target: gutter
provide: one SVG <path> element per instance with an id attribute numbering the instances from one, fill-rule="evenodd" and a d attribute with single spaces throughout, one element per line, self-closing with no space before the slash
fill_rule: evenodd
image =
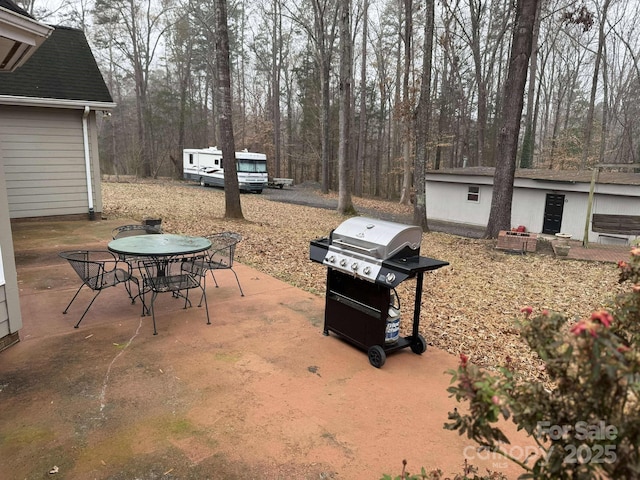
<path id="1" fill-rule="evenodd" d="M 114 109 L 117 105 L 112 102 L 105 102 L 82 100 L 76 100 L 60 99 L 33 97 L 6 95 L 0 95 L 0 105 L 23 106 L 58 108 L 80 109 L 86 106 L 90 106 L 94 110 L 99 110 L 108 111 Z"/>
<path id="2" fill-rule="evenodd" d="M 84 151 L 87 189 L 89 212 L 89 219 L 94 220 L 94 212 L 93 195 L 91 171 L 88 131 L 88 121 L 87 119 L 90 112 L 90 107 L 85 105 L 82 119 Z"/>

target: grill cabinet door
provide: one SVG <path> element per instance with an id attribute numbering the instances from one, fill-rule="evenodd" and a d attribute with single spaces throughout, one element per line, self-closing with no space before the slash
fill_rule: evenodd
<path id="1" fill-rule="evenodd" d="M 384 346 L 387 315 L 391 297 L 389 288 L 373 283 L 365 281 L 329 268 L 327 275 L 327 286 L 325 316 L 325 334 L 331 331 L 343 337 L 355 345 L 365 350 L 374 345 Z"/>

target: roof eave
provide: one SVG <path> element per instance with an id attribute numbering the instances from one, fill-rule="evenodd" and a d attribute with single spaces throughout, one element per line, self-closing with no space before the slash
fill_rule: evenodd
<path id="1" fill-rule="evenodd" d="M 89 100 L 74 100 L 64 99 L 44 98 L 20 96 L 0 95 L 0 105 L 21 106 L 27 106 L 51 108 L 84 109 L 85 105 L 94 110 L 98 110 L 109 111 L 114 109 L 117 105 L 113 102 L 105 102 Z"/>
<path id="2" fill-rule="evenodd" d="M 2 35 L 0 35 L 0 41 L 5 42 L 3 50 L 7 50 L 9 57 L 1 59 L 2 64 L 1 72 L 13 71 L 20 66 L 24 64 L 27 60 L 53 31 L 53 27 L 46 25 L 0 6 L 0 25 L 2 25 Z"/>

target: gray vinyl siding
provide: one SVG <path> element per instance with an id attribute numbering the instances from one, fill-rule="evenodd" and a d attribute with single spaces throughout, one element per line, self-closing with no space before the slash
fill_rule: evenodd
<path id="1" fill-rule="evenodd" d="M 3 106 L 0 112 L 0 141 L 4 162 L 10 217 L 14 218 L 82 214 L 88 212 L 88 205 L 82 123 L 82 110 L 30 107 L 13 107 Z M 92 162 L 97 161 L 97 149 L 92 141 L 96 136 L 95 129 L 89 137 Z M 89 121 L 90 129 L 95 126 L 95 121 Z M 93 120 L 93 111 L 89 118 Z M 94 203 L 96 194 L 94 185 Z"/>
<path id="2" fill-rule="evenodd" d="M 11 333 L 9 326 L 9 322 L 8 309 L 7 305 L 6 296 L 5 285 L 0 285 L 0 339 Z"/>

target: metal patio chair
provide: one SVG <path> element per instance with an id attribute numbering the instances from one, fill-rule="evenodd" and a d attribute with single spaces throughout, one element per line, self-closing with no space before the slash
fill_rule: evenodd
<path id="1" fill-rule="evenodd" d="M 216 287 L 218 289 L 218 284 L 214 274 L 214 270 L 231 270 L 235 276 L 241 295 L 244 295 L 239 279 L 233 267 L 236 245 L 243 239 L 240 234 L 232 232 L 222 232 L 205 237 L 211 241 L 212 245 L 207 251 L 205 259 L 201 262 L 197 263 L 196 266 L 202 269 L 206 288 L 206 273 L 210 271 Z"/>
<path id="2" fill-rule="evenodd" d="M 150 304 L 154 330 L 153 334 L 157 335 L 154 306 L 157 294 L 171 292 L 174 297 L 182 297 L 186 300 L 183 308 L 187 309 L 187 304 L 191 305 L 189 298 L 189 290 L 199 288 L 202 292 L 201 302 L 204 297 L 207 323 L 211 325 L 203 277 L 207 273 L 197 266 L 205 260 L 205 255 L 196 255 L 149 258 L 139 261 L 139 267 L 144 276 L 146 286 L 152 294 Z M 144 299 L 142 304 L 146 305 Z"/>
<path id="3" fill-rule="evenodd" d="M 162 229 L 159 225 L 155 226 L 151 225 L 137 224 L 132 224 L 130 225 L 125 225 L 117 227 L 112 230 L 112 235 L 113 239 L 115 239 L 132 236 L 138 235 L 153 234 L 157 234 L 162 233 Z"/>
<path id="4" fill-rule="evenodd" d="M 105 289 L 123 283 L 133 304 L 136 296 L 140 296 L 140 287 L 138 278 L 133 275 L 130 264 L 121 260 L 112 252 L 104 250 L 77 250 L 60 252 L 58 255 L 62 258 L 66 259 L 83 282 L 63 312 L 65 315 L 80 292 L 85 285 L 96 293 L 73 328 L 78 328 L 80 323 L 99 294 Z M 135 283 L 138 288 L 138 294 L 134 296 L 131 290 L 131 282 Z"/>

